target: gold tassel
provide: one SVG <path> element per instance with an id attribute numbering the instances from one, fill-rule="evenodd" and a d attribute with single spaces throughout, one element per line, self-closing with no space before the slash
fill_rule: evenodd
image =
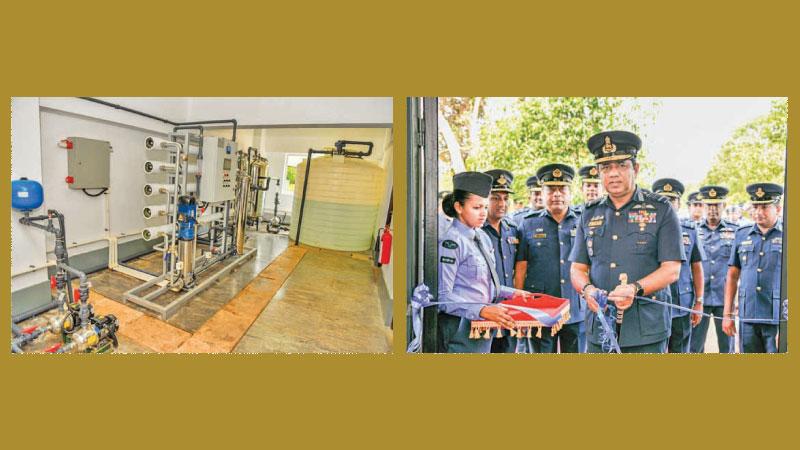
<path id="1" fill-rule="evenodd" d="M 475 328 L 471 327 L 469 337 L 471 339 L 475 339 Z"/>
<path id="2" fill-rule="evenodd" d="M 484 335 L 484 339 L 489 340 L 487 339 L 491 339 L 491 332 L 492 332 L 491 328 L 487 328 L 487 329 Z"/>
<path id="3" fill-rule="evenodd" d="M 540 325 L 538 328 L 537 326 L 537 330 L 536 337 L 538 338 L 542 338 L 542 328 Z"/>
<path id="4" fill-rule="evenodd" d="M 512 328 L 509 332 L 509 333 L 511 337 L 515 337 L 517 334 L 517 332 Z"/>
<path id="5" fill-rule="evenodd" d="M 503 337 L 502 328 L 503 327 L 498 327 L 496 336 L 497 338 L 501 338 Z"/>

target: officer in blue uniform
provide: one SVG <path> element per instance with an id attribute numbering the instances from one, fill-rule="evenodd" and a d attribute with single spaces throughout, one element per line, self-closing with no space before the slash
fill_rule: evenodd
<path id="1" fill-rule="evenodd" d="M 543 328 L 541 338 L 532 337 L 532 353 L 555 353 L 558 347 L 562 353 L 578 353 L 580 326 L 584 319 L 586 306 L 571 284 L 569 255 L 576 235 L 578 216 L 570 206 L 571 198 L 571 185 L 574 175 L 574 168 L 563 164 L 548 164 L 538 170 L 537 175 L 543 188 L 545 207 L 542 211 L 528 213 L 520 225 L 520 247 L 517 254 L 515 282 L 514 287 L 531 292 L 541 293 L 570 300 L 570 318 L 556 336 L 552 338 L 550 328 Z"/>
<path id="2" fill-rule="evenodd" d="M 698 196 L 704 203 L 704 213 L 706 217 L 697 228 L 698 237 L 702 243 L 707 259 L 703 262 L 704 282 L 704 294 L 703 311 L 707 314 L 712 314 L 720 353 L 730 353 L 734 350 L 733 341 L 723 332 L 721 320 L 724 307 L 724 293 L 729 261 L 737 227 L 722 219 L 722 215 L 729 190 L 723 186 L 711 185 L 700 188 Z M 692 330 L 690 349 L 692 353 L 704 353 L 710 318 L 704 316 L 696 327 Z"/>
<path id="3" fill-rule="evenodd" d="M 533 175 L 526 180 L 526 185 L 529 190 L 529 204 L 519 210 L 515 211 L 512 215 L 512 219 L 516 222 L 532 211 L 538 211 L 544 208 L 542 193 L 542 188 L 537 177 Z"/>
<path id="4" fill-rule="evenodd" d="M 703 290 L 704 286 L 703 267 L 702 261 L 706 259 L 702 245 L 698 240 L 694 223 L 690 220 L 681 220 L 682 236 L 682 242 L 687 260 L 682 262 L 679 280 L 670 285 L 673 304 L 692 309 L 702 314 Z M 671 308 L 671 332 L 668 344 L 668 352 L 673 353 L 689 353 L 689 346 L 692 327 L 700 323 L 701 314 L 690 314 L 686 311 Z M 676 214 L 680 207 L 680 199 L 684 192 L 684 186 L 680 181 L 670 178 L 663 178 L 653 182 L 652 191 L 668 198 Z"/>
<path id="5" fill-rule="evenodd" d="M 687 200 L 687 206 L 689 213 L 688 219 L 692 222 L 697 226 L 701 224 L 704 216 L 704 205 L 700 196 L 699 191 L 694 191 L 688 195 Z"/>
<path id="6" fill-rule="evenodd" d="M 781 186 L 771 183 L 758 183 L 749 185 L 746 189 L 753 205 L 755 225 L 742 227 L 737 230 L 729 264 L 728 277 L 726 285 L 723 328 L 728 336 L 735 336 L 736 328 L 733 318 L 734 299 L 736 295 L 738 282 L 738 306 L 740 322 L 740 348 L 743 353 L 777 353 L 777 341 L 781 311 L 781 296 L 782 240 L 783 236 L 782 225 L 779 219 L 782 209 L 780 203 L 783 190 Z"/>
<path id="7" fill-rule="evenodd" d="M 439 240 L 438 302 L 448 302 L 439 306 L 438 334 L 439 348 L 446 353 L 490 353 L 492 339 L 470 339 L 471 320 L 484 319 L 494 321 L 510 329 L 515 325 L 506 307 L 494 304 L 497 300 L 513 296 L 513 289 L 501 285 L 496 271 L 491 240 L 481 229 L 486 219 L 489 196 L 492 184 L 492 177 L 481 172 L 462 172 L 453 177 L 454 191 L 442 200 L 443 213 L 454 220 Z"/>
<path id="8" fill-rule="evenodd" d="M 602 196 L 602 187 L 598 169 L 596 165 L 588 165 L 580 168 L 579 170 L 579 174 L 581 181 L 581 189 L 584 201 L 584 203 L 593 202 Z"/>
<path id="9" fill-rule="evenodd" d="M 666 199 L 637 187 L 636 182 L 639 166 L 635 158 L 641 146 L 641 138 L 627 131 L 608 131 L 592 136 L 587 143 L 589 150 L 594 154 L 606 195 L 598 200 L 588 203 L 580 219 L 574 245 L 569 259 L 572 263 L 571 278 L 573 286 L 585 299 L 592 313 L 599 311 L 596 299 L 599 289 L 607 291 L 608 297 L 623 314 L 622 322 L 616 326 L 619 345 L 624 353 L 660 353 L 665 351 L 669 334 L 670 314 L 666 306 L 634 298 L 647 296 L 665 303 L 671 301 L 669 285 L 678 280 L 684 254 L 678 217 Z M 587 312 L 588 351 L 592 353 L 602 352 L 602 336 L 601 327 L 595 315 Z"/>
<path id="10" fill-rule="evenodd" d="M 489 206 L 487 219 L 482 229 L 489 237 L 492 243 L 495 262 L 495 268 L 501 285 L 513 288 L 515 258 L 519 241 L 517 226 L 506 214 L 508 206 L 512 200 L 508 196 L 513 193 L 511 186 L 513 179 L 513 174 L 507 170 L 495 169 L 484 172 L 494 178 L 489 199 Z M 508 335 L 494 338 L 492 345 L 492 353 L 514 353 L 517 346 L 517 339 Z"/>
<path id="11" fill-rule="evenodd" d="M 579 175 L 581 179 L 581 191 L 585 202 L 573 208 L 578 215 L 582 214 L 586 203 L 595 201 L 603 195 L 602 186 L 597 165 L 592 165 L 582 166 L 579 170 Z M 580 322 L 579 339 L 579 351 L 584 354 L 587 348 L 586 325 L 586 321 Z"/>

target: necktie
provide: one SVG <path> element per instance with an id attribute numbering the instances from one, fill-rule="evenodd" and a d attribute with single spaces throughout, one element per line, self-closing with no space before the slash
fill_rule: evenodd
<path id="1" fill-rule="evenodd" d="M 478 234 L 476 234 L 474 238 L 476 244 L 488 266 L 491 274 L 493 284 L 495 288 L 494 293 L 495 298 L 499 293 L 499 280 L 494 264 L 488 254 L 482 243 Z"/>

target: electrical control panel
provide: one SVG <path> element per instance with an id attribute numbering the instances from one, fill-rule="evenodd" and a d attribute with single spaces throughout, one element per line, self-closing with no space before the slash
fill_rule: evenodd
<path id="1" fill-rule="evenodd" d="M 67 151 L 67 176 L 65 181 L 70 189 L 82 189 L 109 188 L 110 182 L 110 158 L 111 146 L 109 142 L 79 137 L 69 137 L 58 144 Z"/>
<path id="2" fill-rule="evenodd" d="M 233 200 L 235 196 L 235 184 L 237 173 L 237 151 L 235 142 L 219 137 L 203 137 L 201 174 L 200 183 L 199 201 L 208 202 L 217 202 L 229 200 Z"/>

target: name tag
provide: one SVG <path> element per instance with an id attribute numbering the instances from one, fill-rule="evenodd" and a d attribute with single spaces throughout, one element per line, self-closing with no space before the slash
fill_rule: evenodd
<path id="1" fill-rule="evenodd" d="M 546 233 L 537 233 L 533 235 L 534 240 L 535 239 L 542 239 L 546 238 Z"/>

